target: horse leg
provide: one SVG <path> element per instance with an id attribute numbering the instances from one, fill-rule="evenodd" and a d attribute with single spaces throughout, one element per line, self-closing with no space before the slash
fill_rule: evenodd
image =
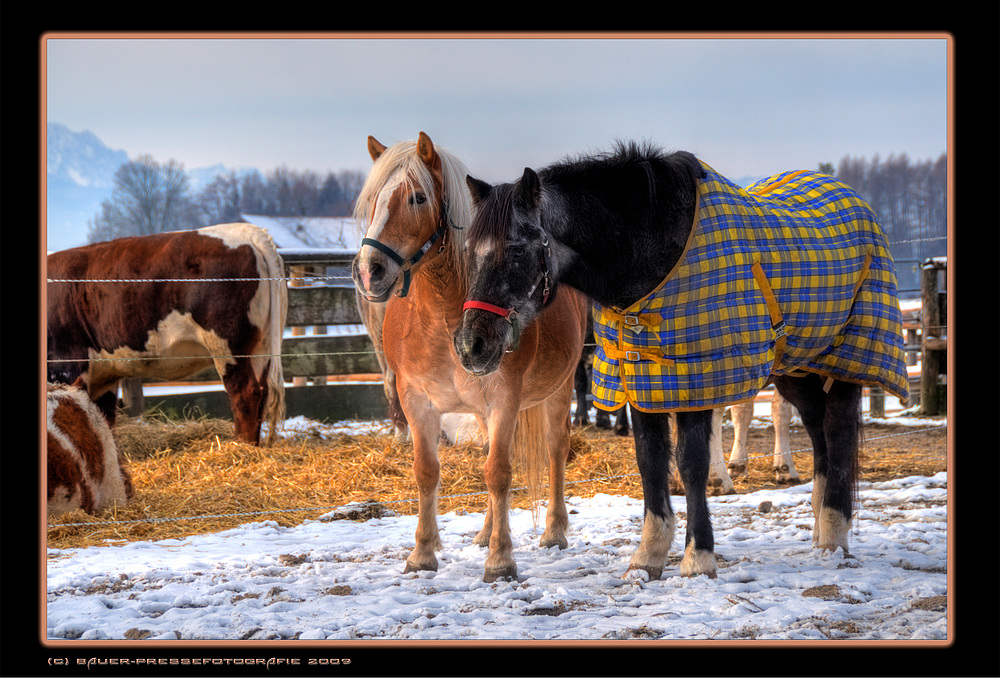
<path id="1" fill-rule="evenodd" d="M 589 424 L 589 405 L 587 396 L 589 392 L 589 385 L 590 379 L 587 372 L 586 359 L 584 355 L 577 365 L 574 373 L 573 382 L 573 387 L 575 391 L 576 401 L 576 412 L 572 424 L 578 426 L 585 426 Z"/>
<path id="2" fill-rule="evenodd" d="M 495 409 L 489 418 L 489 452 L 485 467 L 485 476 L 490 506 L 488 512 L 492 513 L 491 527 L 489 543 L 489 553 L 485 563 L 484 582 L 491 582 L 501 579 L 516 579 L 517 572 L 512 553 L 512 543 L 509 524 L 510 490 L 512 482 L 512 457 L 513 437 L 517 413 L 517 407 Z"/>
<path id="3" fill-rule="evenodd" d="M 388 413 L 394 427 L 397 437 L 405 441 L 409 434 L 409 425 L 401 406 L 396 388 L 396 381 L 394 372 L 386 367 L 383 371 L 384 381 L 384 391 L 388 404 Z"/>
<path id="4" fill-rule="evenodd" d="M 725 408 L 717 408 L 712 411 L 711 429 L 712 433 L 710 438 L 707 486 L 707 493 L 715 496 L 735 493 L 735 488 L 731 478 L 728 473 L 722 447 L 721 438 L 722 420 Z M 677 464 L 670 475 L 671 491 L 675 494 L 686 494 L 684 482 Z M 678 444 L 678 429 L 675 422 L 672 438 L 675 448 Z"/>
<path id="5" fill-rule="evenodd" d="M 440 435 L 440 423 L 441 413 L 429 407 L 421 413 L 419 418 L 410 417 L 414 453 L 413 469 L 418 492 L 418 519 L 415 537 L 415 547 L 407 558 L 404 573 L 421 570 L 437 571 L 438 567 L 435 551 L 441 547 L 437 521 L 438 490 L 440 478 L 440 465 L 437 448 Z"/>
<path id="6" fill-rule="evenodd" d="M 794 464 L 790 449 L 789 431 L 792 406 L 777 390 L 771 402 L 771 411 L 775 440 L 772 464 L 777 483 L 797 484 L 801 482 Z"/>
<path id="7" fill-rule="evenodd" d="M 708 486 L 712 495 L 733 494 L 735 490 L 732 480 L 728 473 L 722 447 L 722 421 L 725 407 L 712 410 L 712 432 L 710 440 L 710 458 L 709 465 Z"/>
<path id="8" fill-rule="evenodd" d="M 568 547 L 568 541 L 566 537 L 569 521 L 565 501 L 565 471 L 570 452 L 571 421 L 564 405 L 570 396 L 571 382 L 568 378 L 562 389 L 551 395 L 545 403 L 546 425 L 546 433 L 549 456 L 549 498 L 546 516 L 546 526 L 540 541 L 542 547 L 558 546 L 561 550 Z"/>
<path id="9" fill-rule="evenodd" d="M 409 425 L 400 403 L 396 385 L 395 373 L 389 368 L 385 358 L 383 347 L 383 327 L 386 310 L 385 304 L 371 303 L 361 294 L 360 290 L 356 290 L 356 302 L 359 314 L 368 332 L 380 370 L 383 375 L 383 389 L 387 400 L 389 417 L 392 422 L 398 438 L 405 440 L 409 434 Z"/>
<path id="10" fill-rule="evenodd" d="M 824 389 L 824 380 L 816 374 L 800 378 L 780 377 L 775 379 L 775 383 L 785 398 L 798 409 L 813 445 L 814 461 L 812 504 L 814 515 L 813 545 L 817 548 L 834 551 L 839 547 L 848 554 L 847 540 L 857 479 L 859 446 L 861 429 L 861 386 L 833 380 L 827 393 Z"/>
<path id="11" fill-rule="evenodd" d="M 752 402 L 742 403 L 732 406 L 731 411 L 734 427 L 735 437 L 728 463 L 729 476 L 733 479 L 748 475 L 748 458 L 747 453 L 748 431 L 753 415 L 754 403 Z"/>
<path id="12" fill-rule="evenodd" d="M 629 432 L 628 405 L 624 405 L 615 412 L 615 420 L 614 431 L 616 435 L 623 436 L 628 436 Z"/>
<path id="13" fill-rule="evenodd" d="M 484 547 L 488 547 L 490 542 L 493 526 L 493 504 L 490 498 L 487 496 L 484 525 L 474 538 L 473 543 L 478 546 Z M 483 446 L 482 451 L 484 457 L 489 458 L 490 450 L 490 445 L 488 437 Z"/>
<path id="14" fill-rule="evenodd" d="M 653 580 L 660 578 L 674 536 L 675 518 L 669 497 L 668 476 L 671 453 L 671 444 L 669 430 L 669 415 L 634 411 L 633 424 L 637 463 L 643 488 L 644 518 L 640 545 L 630 561 L 629 570 L 638 569 L 646 571 Z"/>
<path id="15" fill-rule="evenodd" d="M 687 527 L 685 541 L 685 553 L 680 566 L 681 575 L 688 576 L 705 574 L 712 578 L 716 577 L 716 566 L 714 554 L 714 540 L 706 498 L 706 489 L 709 466 L 713 410 L 692 412 L 678 412 L 677 417 L 678 439 L 678 467 L 686 490 L 685 495 L 687 507 Z"/>

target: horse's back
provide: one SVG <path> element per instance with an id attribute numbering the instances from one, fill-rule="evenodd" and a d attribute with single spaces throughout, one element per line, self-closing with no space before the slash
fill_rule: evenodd
<path id="1" fill-rule="evenodd" d="M 232 353 L 244 353 L 262 345 L 278 350 L 287 312 L 287 294 L 282 261 L 267 233 L 250 224 L 227 224 L 202 229 L 123 238 L 52 253 L 47 259 L 49 283 L 47 320 L 51 351 L 62 355 L 49 357 L 85 357 L 87 349 L 111 352 L 121 349 L 148 354 L 173 353 L 173 346 L 183 346 L 193 365 L 203 365 L 223 341 Z M 207 355 L 192 355 L 190 345 L 197 342 L 209 350 Z M 165 361 L 159 367 L 173 377 L 179 368 Z M 145 368 L 139 363 L 119 365 L 133 371 Z"/>

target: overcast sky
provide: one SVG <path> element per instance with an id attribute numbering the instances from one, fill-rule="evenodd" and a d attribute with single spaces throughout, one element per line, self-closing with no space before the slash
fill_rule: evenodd
<path id="1" fill-rule="evenodd" d="M 837 162 L 846 155 L 869 158 L 904 153 L 914 160 L 935 159 L 948 149 L 948 44 L 942 33 L 904 38 L 701 39 L 665 34 L 646 39 L 612 39 L 605 35 L 576 39 L 502 39 L 498 36 L 347 39 L 334 34 L 306 39 L 264 34 L 263 39 L 210 38 L 131 39 L 53 34 L 46 41 L 46 118 L 77 131 L 89 130 L 112 148 L 178 162 L 190 169 L 222 163 L 229 167 L 255 167 L 265 172 L 280 166 L 321 172 L 369 168 L 366 140 L 369 133 L 387 144 L 426 133 L 462 158 L 473 173 L 489 181 L 514 180 L 526 166 L 538 167 L 568 155 L 606 149 L 617 139 L 649 139 L 667 148 L 690 150 L 733 179 Z"/>

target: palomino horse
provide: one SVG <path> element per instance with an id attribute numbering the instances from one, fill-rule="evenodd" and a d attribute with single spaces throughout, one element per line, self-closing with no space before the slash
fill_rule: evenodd
<path id="1" fill-rule="evenodd" d="M 772 379 L 781 394 L 799 410 L 814 450 L 814 547 L 846 553 L 856 485 L 861 419 L 861 384 L 876 384 L 905 400 L 908 394 L 894 266 L 874 213 L 850 188 L 830 177 L 810 172 L 784 173 L 742 190 L 685 151 L 671 154 L 635 144 L 620 144 L 614 153 L 560 162 L 537 172 L 527 167 L 519 182 L 494 186 L 469 177 L 477 212 L 468 237 L 473 271 L 469 297 L 482 310 L 468 311 L 456 337 L 464 367 L 480 375 L 496 370 L 513 335 L 508 317 L 514 314 L 522 328 L 530 325 L 541 305 L 535 281 L 578 288 L 596 302 L 595 331 L 598 338 L 593 387 L 595 405 L 612 410 L 627 401 L 633 410 L 637 460 L 643 487 L 645 514 L 641 542 L 629 565 L 659 578 L 673 539 L 674 517 L 667 490 L 668 463 L 672 453 L 668 424 L 669 412 L 677 412 L 677 463 L 686 489 L 687 527 L 680 574 L 715 576 L 714 539 L 705 495 L 713 408 L 750 400 Z"/>
<path id="2" fill-rule="evenodd" d="M 572 375 L 581 354 L 587 307 L 584 297 L 570 288 L 551 298 L 532 324 L 521 332 L 517 344 L 490 375 L 469 374 L 458 361 L 453 338 L 462 318 L 467 289 L 464 261 L 466 229 L 471 219 L 471 198 L 464 183 L 467 172 L 459 160 L 421 133 L 417 141 L 401 142 L 388 148 L 369 137 L 369 150 L 374 162 L 354 210 L 357 223 L 366 225 L 366 234 L 351 270 L 356 286 L 369 302 L 386 304 L 381 339 L 387 367 L 394 375 L 399 401 L 411 430 L 419 503 L 415 545 L 404 570 L 437 570 L 435 551 L 440 545 L 436 516 L 440 470 L 437 449 L 443 412 L 475 413 L 488 436 L 485 474 L 489 497 L 485 525 L 474 541 L 489 546 L 484 581 L 516 577 L 508 519 L 512 471 L 512 446 L 547 443 L 550 493 L 541 545 L 566 547 L 567 513 L 564 498 L 564 474 L 569 448 Z"/>

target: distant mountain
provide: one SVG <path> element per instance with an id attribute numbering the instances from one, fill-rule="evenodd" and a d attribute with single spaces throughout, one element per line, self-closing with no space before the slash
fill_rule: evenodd
<path id="1" fill-rule="evenodd" d="M 103 189 L 111 189 L 113 182 L 114 174 L 122 164 L 128 161 L 128 154 L 123 150 L 114 150 L 109 148 L 89 131 L 74 132 L 62 125 L 55 123 L 47 123 L 47 173 L 50 180 L 67 181 L 83 187 Z"/>
<path id="2" fill-rule="evenodd" d="M 130 160 L 126 151 L 111 149 L 90 131 L 75 132 L 63 125 L 50 122 L 47 126 L 47 203 L 46 228 L 47 250 L 56 251 L 86 244 L 88 223 L 100 210 L 102 202 L 112 196 L 114 176 L 120 166 Z M 218 164 L 210 167 L 188 170 L 191 192 L 197 192 L 220 174 L 228 171 L 224 165 Z"/>
<path id="3" fill-rule="evenodd" d="M 111 196 L 114 174 L 122 164 L 129 160 L 125 150 L 112 150 L 89 131 L 75 132 L 60 124 L 48 123 L 47 131 L 47 249 L 51 251 L 86 244 L 87 222 L 99 211 L 101 202 Z"/>

